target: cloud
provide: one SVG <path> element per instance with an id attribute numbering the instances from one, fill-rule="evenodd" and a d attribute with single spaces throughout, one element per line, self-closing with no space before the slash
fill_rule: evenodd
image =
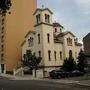
<path id="1" fill-rule="evenodd" d="M 76 3 L 79 8 L 84 14 L 89 15 L 90 15 L 90 0 L 75 0 Z"/>
<path id="2" fill-rule="evenodd" d="M 90 6 L 90 0 L 74 0 L 78 3 L 76 4 L 83 5 L 85 7 L 86 7 Z"/>

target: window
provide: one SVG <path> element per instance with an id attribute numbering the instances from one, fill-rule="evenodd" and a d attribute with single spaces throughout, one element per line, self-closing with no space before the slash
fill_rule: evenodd
<path id="1" fill-rule="evenodd" d="M 4 45 L 1 45 L 1 51 L 5 50 L 4 49 Z"/>
<path id="2" fill-rule="evenodd" d="M 54 51 L 54 52 L 55 62 L 56 60 L 56 51 Z"/>
<path id="3" fill-rule="evenodd" d="M 2 22 L 4 22 L 4 18 L 2 18 Z"/>
<path id="4" fill-rule="evenodd" d="M 38 25 L 38 16 L 36 16 L 37 23 Z"/>
<path id="5" fill-rule="evenodd" d="M 38 44 L 40 44 L 40 34 L 38 34 Z"/>
<path id="6" fill-rule="evenodd" d="M 72 44 L 72 40 L 69 36 L 69 38 L 67 38 L 67 45 L 71 46 Z"/>
<path id="7" fill-rule="evenodd" d="M 26 54 L 23 55 L 23 60 L 25 60 L 26 56 Z"/>
<path id="8" fill-rule="evenodd" d="M 46 23 L 50 23 L 50 15 L 46 14 L 45 15 L 45 21 Z"/>
<path id="9" fill-rule="evenodd" d="M 47 14 L 45 14 L 45 22 L 47 22 Z"/>
<path id="10" fill-rule="evenodd" d="M 40 20 L 40 15 L 39 13 L 36 17 L 37 23 L 38 24 Z"/>
<path id="11" fill-rule="evenodd" d="M 62 52 L 60 50 L 60 60 L 62 60 Z"/>
<path id="12" fill-rule="evenodd" d="M 72 39 L 70 39 L 70 43 L 72 46 Z"/>
<path id="13" fill-rule="evenodd" d="M 50 15 L 48 15 L 48 23 L 50 23 Z"/>
<path id="14" fill-rule="evenodd" d="M 39 57 L 41 57 L 41 51 L 37 52 L 39 53 Z"/>
<path id="15" fill-rule="evenodd" d="M 5 55 L 2 53 L 1 56 L 2 57 Z"/>
<path id="16" fill-rule="evenodd" d="M 51 51 L 49 49 L 48 54 L 48 58 L 50 62 L 51 60 Z"/>
<path id="17" fill-rule="evenodd" d="M 40 21 L 40 13 L 38 16 L 38 20 Z"/>
<path id="18" fill-rule="evenodd" d="M 72 50 L 69 50 L 69 57 L 70 57 L 74 56 L 72 54 Z"/>
<path id="19" fill-rule="evenodd" d="M 32 46 L 33 46 L 33 37 L 30 37 L 28 40 L 29 47 Z"/>
<path id="20" fill-rule="evenodd" d="M 55 28 L 55 32 L 57 32 L 57 28 Z"/>
<path id="21" fill-rule="evenodd" d="M 50 34 L 48 33 L 47 36 L 47 40 L 49 44 L 50 42 Z"/>

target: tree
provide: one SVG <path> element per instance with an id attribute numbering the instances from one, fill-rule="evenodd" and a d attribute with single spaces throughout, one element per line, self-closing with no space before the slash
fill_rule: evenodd
<path id="1" fill-rule="evenodd" d="M 83 51 L 84 50 L 80 50 L 80 52 L 78 58 L 78 65 L 77 63 L 78 70 L 84 72 L 84 69 L 86 65 L 85 55 Z"/>
<path id="2" fill-rule="evenodd" d="M 62 64 L 62 69 L 65 71 L 70 72 L 76 69 L 76 64 L 73 58 L 68 58 L 67 60 L 67 57 L 64 61 L 63 66 Z"/>
<path id="3" fill-rule="evenodd" d="M 2 14 L 6 14 L 7 12 L 10 8 L 12 4 L 11 5 L 11 0 L 0 0 L 0 13 Z"/>
<path id="4" fill-rule="evenodd" d="M 36 76 L 36 70 L 38 69 L 39 63 L 40 63 L 42 58 L 41 57 L 37 57 L 34 52 L 33 54 L 31 51 L 32 50 L 28 50 L 27 49 L 26 54 L 24 54 L 22 62 L 23 67 L 24 66 L 28 66 L 31 70 L 34 69 L 35 69 L 35 78 Z"/>
<path id="5" fill-rule="evenodd" d="M 70 49 L 69 54 L 69 58 L 67 60 L 67 57 L 64 61 L 62 68 L 65 72 L 66 71 L 70 72 L 76 69 L 76 61 L 75 63 L 74 59 L 72 55 L 72 51 Z"/>

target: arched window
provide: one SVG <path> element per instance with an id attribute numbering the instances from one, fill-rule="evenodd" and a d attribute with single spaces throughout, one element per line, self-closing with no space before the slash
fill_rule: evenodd
<path id="1" fill-rule="evenodd" d="M 33 37 L 30 37 L 28 40 L 29 47 L 34 45 L 32 44 L 34 43 L 33 40 L 34 40 Z"/>
<path id="2" fill-rule="evenodd" d="M 50 34 L 48 33 L 47 36 L 47 40 L 49 44 L 50 42 Z"/>
<path id="3" fill-rule="evenodd" d="M 45 22 L 47 22 L 47 18 L 48 18 L 46 13 L 45 16 Z"/>
<path id="4" fill-rule="evenodd" d="M 72 39 L 70 39 L 70 43 L 72 46 Z"/>
<path id="5" fill-rule="evenodd" d="M 41 56 L 41 51 L 38 51 L 39 55 L 40 58 Z"/>
<path id="6" fill-rule="evenodd" d="M 37 25 L 39 21 L 38 20 L 38 16 L 37 14 L 36 19 Z"/>
<path id="7" fill-rule="evenodd" d="M 46 14 L 45 15 L 45 21 L 46 23 L 50 23 L 50 15 Z"/>
<path id="8" fill-rule="evenodd" d="M 37 25 L 40 21 L 40 15 L 39 13 L 36 17 L 37 23 Z"/>
<path id="9" fill-rule="evenodd" d="M 38 44 L 40 44 L 40 34 L 38 34 Z"/>
<path id="10" fill-rule="evenodd" d="M 67 37 L 67 39 L 67 46 L 69 42 L 68 39 Z"/>
<path id="11" fill-rule="evenodd" d="M 69 50 L 69 56 L 71 59 L 73 55 L 72 54 L 72 50 Z"/>
<path id="12" fill-rule="evenodd" d="M 60 32 L 62 32 L 62 29 L 60 27 Z"/>
<path id="13" fill-rule="evenodd" d="M 62 60 L 62 52 L 60 50 L 60 60 Z"/>
<path id="14" fill-rule="evenodd" d="M 1 45 L 1 51 L 4 51 L 4 45 Z"/>
<path id="15" fill-rule="evenodd" d="M 48 15 L 48 23 L 50 23 L 50 15 Z"/>
<path id="16" fill-rule="evenodd" d="M 72 40 L 69 36 L 69 38 L 67 38 L 67 45 L 71 46 L 72 44 Z"/>
<path id="17" fill-rule="evenodd" d="M 55 28 L 55 32 L 57 32 L 57 28 Z"/>
<path id="18" fill-rule="evenodd" d="M 40 13 L 38 16 L 38 20 L 40 21 Z"/>
<path id="19" fill-rule="evenodd" d="M 52 51 L 48 50 L 48 58 L 50 62 L 51 60 L 51 52 Z"/>
<path id="20" fill-rule="evenodd" d="M 54 52 L 55 62 L 56 60 L 56 51 L 54 51 Z"/>

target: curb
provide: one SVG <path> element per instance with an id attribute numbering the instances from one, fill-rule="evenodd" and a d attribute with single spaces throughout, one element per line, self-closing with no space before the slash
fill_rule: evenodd
<path id="1" fill-rule="evenodd" d="M 86 84 L 76 83 L 75 84 L 82 86 L 90 87 L 90 85 Z"/>

